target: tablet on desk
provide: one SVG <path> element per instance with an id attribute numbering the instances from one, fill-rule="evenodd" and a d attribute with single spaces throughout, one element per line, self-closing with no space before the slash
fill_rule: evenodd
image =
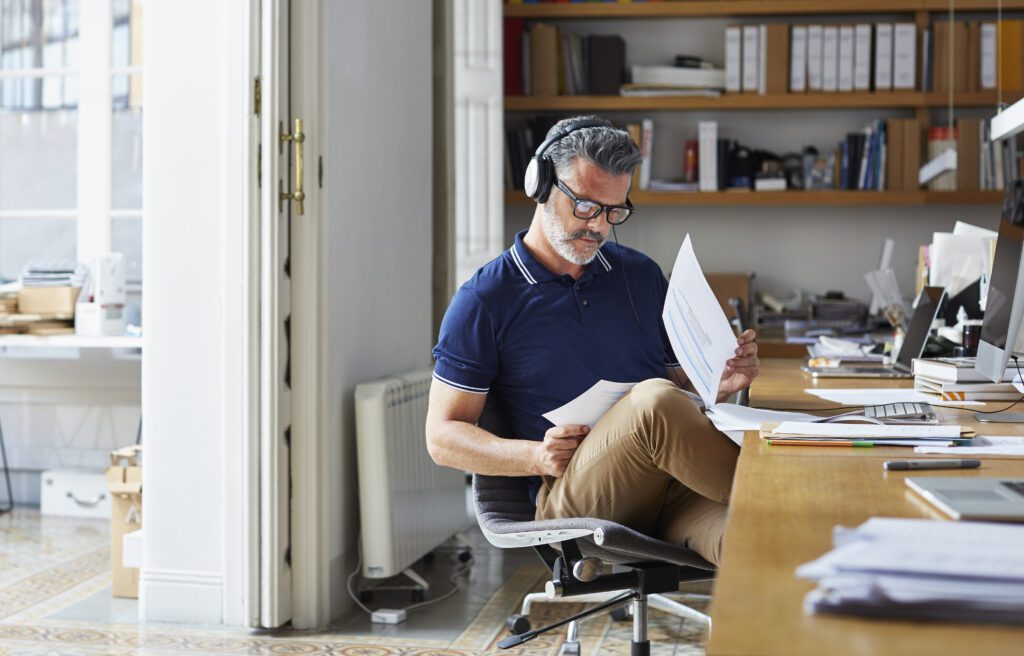
<path id="1" fill-rule="evenodd" d="M 1008 479 L 953 477 L 910 477 L 905 480 L 907 485 L 925 499 L 954 519 L 994 521 L 1024 522 L 1024 479 Z"/>

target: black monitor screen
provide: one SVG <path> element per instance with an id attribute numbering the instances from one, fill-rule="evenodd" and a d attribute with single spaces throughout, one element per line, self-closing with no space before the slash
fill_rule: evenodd
<path id="1" fill-rule="evenodd" d="M 981 334 L 981 339 L 998 348 L 1005 349 L 1007 345 L 1010 319 L 1021 260 L 1022 246 L 1024 242 L 1024 229 L 1003 220 L 1000 224 Z"/>
<path id="2" fill-rule="evenodd" d="M 944 291 L 942 287 L 927 286 L 923 289 L 913 313 L 896 361 L 910 369 L 913 359 L 921 357 L 927 338 L 941 302 Z"/>

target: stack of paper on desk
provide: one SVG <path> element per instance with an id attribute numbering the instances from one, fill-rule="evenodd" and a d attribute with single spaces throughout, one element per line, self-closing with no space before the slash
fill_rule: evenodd
<path id="1" fill-rule="evenodd" d="M 862 405 L 862 406 L 892 403 L 907 403 L 911 402 L 928 403 L 938 406 L 951 406 L 955 407 L 984 405 L 979 401 L 942 401 L 931 395 L 913 389 L 899 388 L 851 388 L 845 389 L 835 388 L 821 389 L 807 388 L 804 392 L 822 399 L 848 406 Z"/>
<path id="2" fill-rule="evenodd" d="M 912 519 L 872 518 L 854 530 L 837 527 L 833 537 L 834 548 L 822 557 L 797 568 L 797 576 L 817 582 L 818 587 L 805 597 L 805 610 L 809 613 L 830 613 L 881 617 L 1024 624 L 1024 527 L 989 523 Z"/>
<path id="3" fill-rule="evenodd" d="M 801 422 L 787 421 L 780 423 L 766 422 L 761 427 L 760 436 L 772 445 L 817 446 L 853 446 L 858 447 L 881 446 L 951 446 L 965 433 L 974 433 L 971 429 L 963 429 L 957 425 L 891 425 Z"/>
<path id="4" fill-rule="evenodd" d="M 816 439 L 828 438 L 884 440 L 888 439 L 903 440 L 909 439 L 946 441 L 960 438 L 962 430 L 960 425 L 894 425 L 822 423 L 786 421 L 774 426 L 767 424 L 762 428 L 762 432 L 773 438 L 812 437 Z M 764 430 L 771 426 L 770 432 Z"/>
<path id="5" fill-rule="evenodd" d="M 940 446 L 933 444 L 919 446 L 915 447 L 915 453 L 965 456 L 969 455 L 992 456 L 1009 456 L 1024 457 L 1024 436 L 1014 437 L 992 436 L 980 436 L 974 439 L 957 441 L 955 446 Z"/>

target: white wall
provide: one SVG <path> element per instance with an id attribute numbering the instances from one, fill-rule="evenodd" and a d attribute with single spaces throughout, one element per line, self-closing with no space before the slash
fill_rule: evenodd
<path id="1" fill-rule="evenodd" d="M 120 357 L 104 350 L 80 349 L 29 349 L 8 349 L 0 361 L 0 417 L 12 481 L 14 500 L 20 504 L 38 504 L 40 496 L 40 472 L 49 469 L 83 469 L 99 474 L 107 467 L 111 450 L 134 443 L 138 424 L 140 364 L 137 356 Z M 6 503 L 6 490 L 0 487 L 0 503 Z"/>
<path id="2" fill-rule="evenodd" d="M 786 297 L 794 286 L 816 293 L 836 289 L 866 300 L 870 296 L 862 275 L 877 263 L 884 236 L 896 239 L 893 263 L 903 293 L 912 295 L 918 245 L 930 242 L 932 231 L 948 231 L 958 219 L 994 228 L 998 221 L 998 206 L 910 207 L 884 206 L 824 207 L 657 207 L 640 205 L 637 214 L 618 234 L 624 243 L 647 252 L 667 271 L 686 232 L 692 233 L 700 262 L 706 271 L 755 271 L 759 289 Z M 698 121 L 713 120 L 719 122 L 719 136 L 738 140 L 745 145 L 784 154 L 812 144 L 823 152 L 830 152 L 846 133 L 860 130 L 871 120 L 888 117 L 912 117 L 913 109 L 878 109 L 862 110 L 719 111 L 715 112 L 609 112 L 601 115 L 620 124 L 648 117 L 654 119 L 653 178 L 682 177 L 684 141 L 696 138 Z M 728 24 L 759 21 L 661 19 L 657 20 L 559 21 L 561 28 L 580 33 L 617 33 L 625 37 L 627 65 L 671 64 L 675 54 L 695 54 L 722 64 L 724 26 Z M 508 236 L 528 225 L 533 208 L 514 204 L 506 207 L 506 232 Z M 509 126 L 522 121 L 528 114 L 506 113 Z M 946 121 L 945 110 L 935 110 L 932 120 L 940 125 Z M 986 109 L 963 109 L 962 115 L 986 116 Z M 871 15 L 856 20 L 874 21 Z"/>
<path id="3" fill-rule="evenodd" d="M 344 611 L 351 604 L 344 589 L 345 578 L 355 564 L 358 521 L 353 392 L 356 385 L 382 376 L 430 365 L 431 332 L 432 90 L 431 2 L 396 3 L 361 0 L 344 3 L 326 3 L 323 62 L 326 139 L 324 170 L 324 250 L 327 321 L 327 431 L 329 436 L 326 458 L 331 615 Z"/>
<path id="4" fill-rule="evenodd" d="M 235 582 L 243 553 L 232 531 L 242 513 L 224 473 L 242 457 L 239 425 L 241 374 L 239 352 L 245 321 L 240 307 L 244 283 L 241 255 L 244 247 L 244 198 L 240 180 L 247 170 L 245 145 L 249 118 L 245 35 L 248 1 L 230 0 L 212 4 L 204 0 L 148 4 L 145 14 L 144 164 L 143 193 L 146 225 L 144 233 L 145 355 L 141 376 L 145 451 L 143 473 L 144 554 L 140 582 L 140 611 L 144 620 L 201 623 L 241 622 L 242 596 L 234 589 L 224 590 L 226 578 Z"/>

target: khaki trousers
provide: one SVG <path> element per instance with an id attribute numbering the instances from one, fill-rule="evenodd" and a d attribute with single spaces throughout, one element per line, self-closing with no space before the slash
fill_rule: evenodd
<path id="1" fill-rule="evenodd" d="M 668 380 L 652 379 L 638 384 L 592 427 L 560 478 L 545 476 L 537 498 L 536 518 L 591 517 L 614 521 L 649 535 L 691 548 L 713 564 L 719 564 L 729 497 L 740 448 L 716 429 L 687 396 Z"/>

